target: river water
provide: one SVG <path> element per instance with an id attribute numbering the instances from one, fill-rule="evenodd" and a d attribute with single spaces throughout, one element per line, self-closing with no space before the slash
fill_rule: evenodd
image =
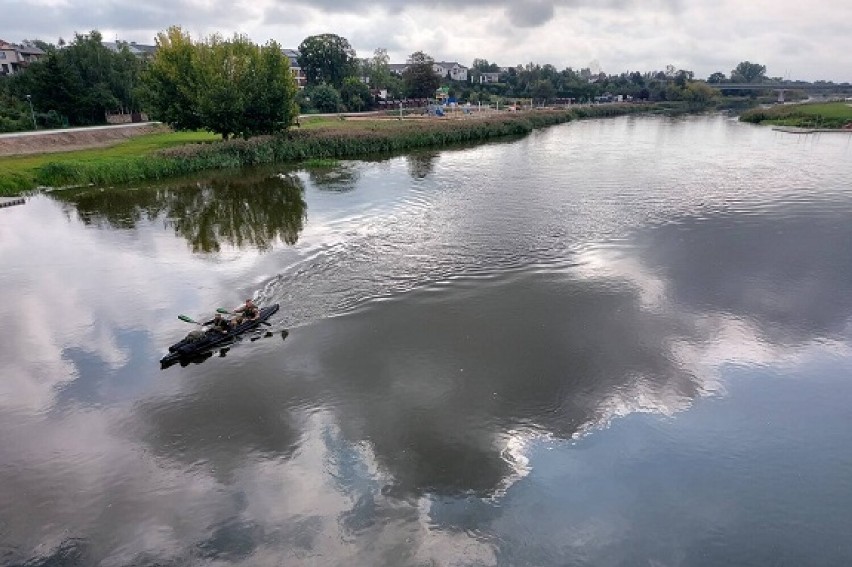
<path id="1" fill-rule="evenodd" d="M 678 118 L 643 116 L 578 122 L 542 130 L 518 140 L 368 161 L 344 161 L 334 168 L 223 174 L 127 190 L 81 189 L 42 194 L 0 212 L 0 313 L 7 332 L 0 345 L 0 564 L 36 566 L 102 565 L 529 565 L 840 565 L 852 562 L 852 139 L 844 135 L 794 136 L 736 122 L 725 115 Z M 179 313 L 201 320 L 218 307 L 236 307 L 247 297 L 282 306 L 269 327 L 212 356 L 161 370 L 158 360 L 193 326 L 177 319 Z"/>

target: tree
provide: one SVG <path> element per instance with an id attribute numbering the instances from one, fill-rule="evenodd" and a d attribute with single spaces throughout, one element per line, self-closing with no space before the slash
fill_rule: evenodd
<path id="1" fill-rule="evenodd" d="M 726 75 L 721 72 L 715 72 L 710 75 L 707 80 L 707 83 L 715 84 L 724 83 L 727 79 Z"/>
<path id="2" fill-rule="evenodd" d="M 261 46 L 254 44 L 245 36 L 236 35 L 228 41 L 217 34 L 195 44 L 178 26 L 158 35 L 159 48 L 143 78 L 150 107 L 155 116 L 179 130 L 204 129 L 221 134 L 226 139 L 232 135 L 239 135 L 246 138 L 258 134 L 268 134 L 289 126 L 299 111 L 295 102 L 296 86 L 287 60 L 278 44 L 274 42 Z"/>
<path id="3" fill-rule="evenodd" d="M 752 63 L 748 61 L 742 61 L 731 73 L 731 78 L 733 82 L 752 83 L 759 83 L 765 81 L 766 66 L 755 63 Z"/>
<path id="4" fill-rule="evenodd" d="M 391 81 L 391 74 L 389 64 L 389 56 L 386 49 L 382 48 L 377 48 L 374 52 L 373 57 L 366 62 L 367 72 L 371 86 L 378 89 L 387 88 Z"/>
<path id="5" fill-rule="evenodd" d="M 428 55 L 419 50 L 408 57 L 408 66 L 403 73 L 403 78 L 406 96 L 414 98 L 426 98 L 433 97 L 436 90 L 440 84 L 440 77 L 434 72 L 433 67 L 434 60 Z"/>
<path id="6" fill-rule="evenodd" d="M 321 112 L 332 113 L 340 111 L 342 103 L 341 95 L 333 86 L 326 84 L 321 84 L 316 86 L 307 88 L 309 97 L 313 107 Z"/>
<path id="7" fill-rule="evenodd" d="M 9 90 L 16 96 L 31 95 L 34 105 L 43 112 L 53 110 L 65 116 L 74 125 L 104 123 L 106 111 L 139 110 L 134 78 L 138 76 L 140 64 L 125 48 L 116 53 L 105 47 L 100 33 L 96 30 L 85 35 L 77 34 L 73 42 L 61 49 L 56 49 L 42 42 L 38 44 L 47 46 L 45 57 L 29 66 L 26 72 L 14 76 Z"/>
<path id="8" fill-rule="evenodd" d="M 370 93 L 369 87 L 359 79 L 355 77 L 349 77 L 344 80 L 343 86 L 340 91 L 340 96 L 343 103 L 349 111 L 355 112 L 368 109 L 373 106 L 373 99 Z"/>
<path id="9" fill-rule="evenodd" d="M 201 83 L 200 70 L 196 61 L 198 57 L 198 50 L 187 33 L 177 26 L 173 26 L 157 35 L 156 42 L 158 48 L 150 64 L 142 78 L 145 88 L 148 105 L 155 117 L 177 130 L 197 130 L 203 127 L 199 106 Z"/>
<path id="10" fill-rule="evenodd" d="M 546 79 L 540 79 L 533 84 L 530 89 L 530 95 L 535 99 L 541 100 L 542 102 L 546 102 L 556 97 L 556 90 L 552 82 Z"/>
<path id="11" fill-rule="evenodd" d="M 348 41 L 344 38 L 335 34 L 321 34 L 306 38 L 299 46 L 298 62 L 305 73 L 308 85 L 318 85 L 324 82 L 333 86 L 337 89 L 342 88 L 344 78 L 354 75 L 355 69 L 355 52 Z"/>

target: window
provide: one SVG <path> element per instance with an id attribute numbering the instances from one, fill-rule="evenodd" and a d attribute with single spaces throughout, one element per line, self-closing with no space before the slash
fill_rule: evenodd
<path id="1" fill-rule="evenodd" d="M 5 74 L 9 73 L 9 69 L 7 64 L 2 64 L 2 69 L 4 74 Z"/>
<path id="2" fill-rule="evenodd" d="M 6 52 L 4 51 L 0 51 L 0 59 L 6 59 L 7 57 Z"/>

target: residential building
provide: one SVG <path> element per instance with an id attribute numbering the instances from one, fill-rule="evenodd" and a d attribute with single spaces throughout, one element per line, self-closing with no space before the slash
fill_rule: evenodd
<path id="1" fill-rule="evenodd" d="M 478 81 L 480 84 L 491 83 L 499 83 L 501 73 L 497 72 L 480 72 Z"/>
<path id="2" fill-rule="evenodd" d="M 456 62 L 433 62 L 433 72 L 443 79 L 449 76 L 450 79 L 458 81 L 468 81 L 468 69 Z M 388 65 L 391 72 L 401 76 L 409 65 L 408 63 L 402 64 L 392 63 Z"/>
<path id="3" fill-rule="evenodd" d="M 287 56 L 290 62 L 290 68 L 296 80 L 297 85 L 299 89 L 303 89 L 306 85 L 306 77 L 298 61 L 299 54 L 297 50 L 291 49 L 282 49 L 283 53 Z"/>
<path id="4" fill-rule="evenodd" d="M 447 77 L 448 75 L 450 79 L 457 81 L 468 81 L 468 69 L 456 62 L 433 62 L 433 69 L 435 73 L 442 77 Z"/>
<path id="5" fill-rule="evenodd" d="M 9 43 L 0 39 L 0 75 L 7 75 L 14 74 L 21 71 L 28 65 L 47 55 L 44 51 L 32 45 L 22 44 L 21 45 Z"/>

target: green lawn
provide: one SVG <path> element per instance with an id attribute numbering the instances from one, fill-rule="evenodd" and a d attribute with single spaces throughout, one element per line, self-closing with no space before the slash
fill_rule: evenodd
<path id="1" fill-rule="evenodd" d="M 47 163 L 95 163 L 105 161 L 119 161 L 125 158 L 133 158 L 167 148 L 192 143 L 220 140 L 221 136 L 207 132 L 167 132 L 142 135 L 129 139 L 112 146 L 82 150 L 6 157 L 0 157 L 0 195 L 11 194 L 33 186 L 36 170 Z"/>
<path id="2" fill-rule="evenodd" d="M 768 108 L 758 108 L 749 110 L 741 115 L 741 120 L 748 122 L 802 127 L 839 128 L 852 121 L 852 106 L 847 102 L 832 102 L 830 103 L 810 103 L 791 105 L 781 105 Z"/>
<path id="3" fill-rule="evenodd" d="M 844 102 L 834 102 L 828 103 L 804 104 L 795 107 L 801 113 L 811 116 L 852 120 L 852 103 Z"/>

